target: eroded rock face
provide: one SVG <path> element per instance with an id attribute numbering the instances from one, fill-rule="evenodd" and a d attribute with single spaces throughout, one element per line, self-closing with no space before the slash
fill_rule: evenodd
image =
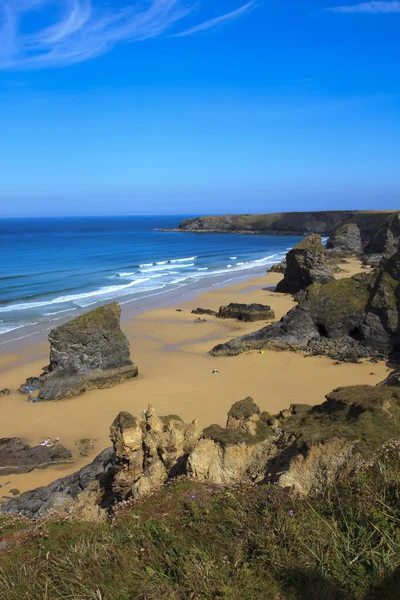
<path id="1" fill-rule="evenodd" d="M 170 477 L 185 473 L 187 458 L 197 442 L 199 434 L 197 419 L 190 424 L 185 424 L 180 417 L 173 415 L 158 418 L 150 405 L 148 409 L 144 414 L 143 435 L 144 458 L 143 475 L 134 486 L 132 491 L 134 497 L 139 497 L 147 494 L 157 489 Z"/>
<path id="2" fill-rule="evenodd" d="M 362 357 L 377 356 L 395 358 L 400 352 L 400 251 L 384 262 L 378 271 L 360 274 L 323 285 L 314 284 L 299 296 L 299 304 L 285 315 L 279 323 L 274 323 L 252 333 L 234 339 L 213 348 L 210 353 L 215 356 L 221 355 L 232 356 L 245 351 L 266 348 L 301 350 L 308 350 L 314 354 L 324 354 L 337 360 L 356 361 Z"/>
<path id="3" fill-rule="evenodd" d="M 199 435 L 197 420 L 186 425 L 178 415 L 171 415 L 158 418 L 153 408 L 149 406 L 148 410 L 144 411 L 141 422 L 127 412 L 120 413 L 113 423 L 110 429 L 110 436 L 114 446 L 116 468 L 112 487 L 116 500 L 124 500 L 133 497 L 137 498 L 158 489 L 168 478 L 175 476 L 185 471 L 187 457 L 197 442 Z"/>
<path id="4" fill-rule="evenodd" d="M 276 288 L 276 292 L 289 293 L 296 293 L 306 288 L 313 283 L 326 284 L 334 279 L 332 266 L 328 263 L 324 246 L 322 244 L 322 239 L 320 235 L 314 234 L 304 239 L 286 254 L 286 268 L 284 277 L 278 284 Z"/>
<path id="5" fill-rule="evenodd" d="M 378 384 L 378 387 L 400 387 L 400 369 L 398 369 L 391 372 L 386 379 Z"/>
<path id="6" fill-rule="evenodd" d="M 37 468 L 42 469 L 55 465 L 73 463 L 71 452 L 62 446 L 57 444 L 49 446 L 37 446 L 31 447 L 18 438 L 2 438 L 0 441 L 0 475 L 5 475 L 27 473 Z"/>
<path id="7" fill-rule="evenodd" d="M 274 483 L 284 487 L 292 487 L 301 494 L 307 494 L 322 487 L 370 460 L 378 449 L 386 442 L 400 437 L 400 387 L 351 386 L 337 389 L 326 396 L 326 401 L 315 407 L 296 404 L 274 416 L 262 412 L 250 397 L 234 404 L 228 414 L 227 426 L 212 425 L 199 434 L 196 421 L 187 426 L 175 415 L 159 418 L 151 407 L 144 413 L 141 423 L 128 413 L 120 413 L 112 425 L 110 434 L 115 447 L 105 451 L 90 465 L 70 476 L 6 502 L 0 511 L 23 514 L 30 517 L 42 516 L 50 511 L 72 515 L 77 518 L 101 521 L 105 518 L 104 509 L 129 498 L 136 498 L 156 491 L 170 479 L 180 474 L 216 484 L 232 484 L 242 482 Z M 143 457 L 141 475 L 132 468 L 138 461 L 139 455 Z"/>
<path id="8" fill-rule="evenodd" d="M 49 335 L 50 347 L 50 363 L 44 375 L 39 378 L 39 386 L 40 390 L 38 400 L 57 400 L 79 395 L 90 389 L 110 387 L 125 380 L 138 376 L 138 368 L 131 362 L 128 341 L 120 328 L 120 305 L 115 302 L 92 310 L 53 330 Z"/>
<path id="9" fill-rule="evenodd" d="M 112 467 L 113 453 L 113 448 L 108 448 L 100 453 L 91 464 L 87 465 L 77 472 L 57 480 L 46 486 L 40 487 L 34 490 L 23 493 L 18 497 L 9 500 L 0 507 L 0 513 L 20 514 L 32 518 L 39 518 L 51 511 L 59 512 L 70 506 L 73 500 L 77 498 L 79 494 L 89 486 L 98 480 L 104 485 L 103 479 L 107 478 L 107 472 Z"/>
<path id="10" fill-rule="evenodd" d="M 114 495 L 120 500 L 124 499 L 130 496 L 132 487 L 141 476 L 143 472 L 144 451 L 143 446 L 143 432 L 137 419 L 127 412 L 121 412 L 116 418 L 110 428 L 110 438 L 112 442 L 115 454 L 116 471 L 112 486 Z"/>
<path id="11" fill-rule="evenodd" d="M 365 254 L 378 254 L 383 255 L 387 258 L 393 256 L 396 252 L 400 250 L 400 213 L 398 213 L 390 216 L 384 224 L 378 229 L 365 249 Z"/>
<path id="12" fill-rule="evenodd" d="M 207 428 L 201 433 L 201 438 L 193 451 L 188 458 L 187 465 L 187 474 L 196 479 L 217 484 L 235 483 L 241 481 L 261 481 L 265 476 L 266 465 L 277 453 L 276 441 L 278 437 L 263 419 L 260 410 L 251 397 L 249 397 L 234 404 L 229 411 L 226 429 L 215 424 Z"/>
<path id="13" fill-rule="evenodd" d="M 345 252 L 358 253 L 362 252 L 363 247 L 360 230 L 357 224 L 353 223 L 347 223 L 334 230 L 327 243 L 327 248 Z"/>
<path id="14" fill-rule="evenodd" d="M 275 314 L 270 306 L 259 304 L 244 304 L 232 303 L 228 305 L 220 307 L 216 317 L 223 319 L 227 319 L 231 318 L 246 322 L 252 322 L 262 320 L 271 320 L 275 318 Z"/>

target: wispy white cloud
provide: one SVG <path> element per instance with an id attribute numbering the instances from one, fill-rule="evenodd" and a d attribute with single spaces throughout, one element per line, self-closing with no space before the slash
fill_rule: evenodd
<path id="1" fill-rule="evenodd" d="M 239 8 L 233 11 L 215 18 L 211 19 L 178 33 L 174 34 L 174 37 L 180 37 L 187 36 L 206 30 L 212 29 L 228 21 L 234 20 L 243 14 L 256 6 L 255 0 L 252 0 Z"/>
<path id="2" fill-rule="evenodd" d="M 199 5 L 198 0 L 126 0 L 126 6 L 118 9 L 102 8 L 103 3 L 99 0 L 0 0 L 0 69 L 29 69 L 65 66 L 87 60 L 105 53 L 121 42 L 136 42 L 158 37 L 193 13 Z M 251 0 L 233 11 L 182 29 L 173 35 L 178 36 L 187 36 L 211 29 L 238 18 L 255 6 L 255 0 Z M 39 28 L 29 34 L 23 33 L 20 26 L 22 18 L 39 9 L 42 16 L 45 8 L 49 16 L 54 13 L 54 8 L 61 6 L 63 14 L 58 21 Z"/>
<path id="3" fill-rule="evenodd" d="M 374 1 L 366 2 L 353 5 L 337 6 L 325 9 L 332 12 L 341 13 L 357 13 L 380 14 L 387 14 L 400 13 L 400 1 L 395 0 L 387 1 L 379 0 Z"/>

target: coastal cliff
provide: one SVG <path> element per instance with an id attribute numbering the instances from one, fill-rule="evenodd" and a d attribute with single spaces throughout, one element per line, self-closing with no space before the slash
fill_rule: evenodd
<path id="1" fill-rule="evenodd" d="M 174 231 L 185 232 L 206 232 L 254 234 L 260 233 L 264 234 L 299 235 L 318 233 L 322 235 L 330 235 L 339 224 L 358 224 L 363 240 L 368 241 L 373 235 L 395 211 L 338 211 L 296 212 L 261 214 L 235 214 L 219 216 L 205 216 L 183 220 Z"/>

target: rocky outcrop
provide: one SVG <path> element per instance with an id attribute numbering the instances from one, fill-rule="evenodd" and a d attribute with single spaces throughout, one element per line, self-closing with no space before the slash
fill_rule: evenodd
<path id="1" fill-rule="evenodd" d="M 221 306 L 217 314 L 217 317 L 223 319 L 237 319 L 246 322 L 252 322 L 262 320 L 271 320 L 275 318 L 275 314 L 270 306 L 259 304 L 245 304 L 231 303 L 226 306 Z"/>
<path id="2" fill-rule="evenodd" d="M 264 421 L 259 408 L 254 402 L 252 398 L 248 397 L 244 400 L 234 404 L 229 412 L 226 428 L 217 425 L 213 425 L 203 430 L 199 441 L 187 461 L 187 474 L 192 478 L 217 484 L 236 483 L 242 481 L 263 481 L 268 462 L 277 455 L 277 447 L 278 435 Z"/>
<path id="3" fill-rule="evenodd" d="M 287 264 L 286 258 L 285 258 L 279 263 L 273 264 L 268 270 L 268 272 L 279 273 L 283 274 L 286 272 Z"/>
<path id="4" fill-rule="evenodd" d="M 5 389 L 0 390 L 0 397 L 7 396 L 10 394 L 10 390 L 7 388 L 3 388 Z"/>
<path id="5" fill-rule="evenodd" d="M 39 518 L 52 511 L 56 512 L 60 512 L 71 508 L 74 500 L 85 490 L 97 482 L 104 491 L 107 479 L 112 472 L 113 454 L 113 448 L 108 448 L 100 453 L 91 464 L 87 465 L 77 472 L 55 481 L 48 485 L 21 494 L 18 498 L 14 498 L 7 501 L 0 507 L 0 513 L 7 513 L 24 515 L 30 518 Z M 103 496 L 99 502 L 102 502 Z"/>
<path id="6" fill-rule="evenodd" d="M 38 400 L 58 400 L 79 395 L 90 389 L 110 387 L 125 380 L 138 376 L 138 369 L 130 360 L 129 342 L 120 329 L 120 305 L 115 302 L 95 309 L 82 315 L 50 332 L 49 338 L 50 344 L 50 363 L 43 374 L 37 381 L 39 392 Z"/>
<path id="7" fill-rule="evenodd" d="M 192 310 L 192 314 L 201 315 L 208 315 L 215 316 L 221 319 L 236 319 L 245 322 L 252 322 L 262 320 L 271 320 L 275 318 L 275 314 L 270 306 L 255 303 L 251 304 L 231 303 L 229 305 L 220 307 L 218 312 L 208 309 L 199 308 Z M 199 319 L 197 322 L 201 322 Z"/>
<path id="8" fill-rule="evenodd" d="M 233 484 L 241 482 L 264 483 L 268 482 L 295 489 L 298 493 L 305 494 L 333 482 L 344 474 L 361 467 L 386 441 L 400 438 L 400 387 L 355 386 L 336 389 L 326 396 L 326 401 L 316 407 L 294 404 L 274 416 L 262 413 L 251 397 L 235 403 L 229 411 L 226 427 L 212 425 L 199 433 L 196 421 L 187 426 L 175 415 L 158 418 L 151 407 L 144 413 L 141 422 L 128 413 L 120 413 L 109 430 L 114 447 L 101 453 L 93 463 L 76 473 L 38 489 L 9 500 L 0 508 L 0 512 L 18 513 L 31 517 L 40 517 L 51 511 L 97 521 L 104 519 L 104 509 L 117 506 L 121 501 L 134 500 L 155 491 L 171 479 L 179 475 L 215 484 Z"/>
<path id="9" fill-rule="evenodd" d="M 0 441 L 0 475 L 5 475 L 27 473 L 35 469 L 44 469 L 50 466 L 73 463 L 71 452 L 59 444 L 45 445 L 40 445 L 31 447 L 18 438 L 2 438 Z"/>
<path id="10" fill-rule="evenodd" d="M 383 263 L 378 271 L 360 274 L 323 285 L 312 284 L 299 298 L 299 304 L 285 315 L 279 323 L 274 323 L 254 332 L 231 340 L 212 349 L 211 354 L 215 356 L 221 355 L 232 356 L 250 350 L 269 348 L 300 350 L 309 350 L 314 354 L 325 354 L 339 360 L 357 360 L 362 357 L 374 356 L 395 358 L 400 352 L 400 320 L 399 316 L 400 304 L 400 251 Z"/>
<path id="11" fill-rule="evenodd" d="M 216 316 L 216 311 L 209 309 L 197 308 L 193 310 L 192 309 L 191 314 L 199 315 L 203 315 Z"/>
<path id="12" fill-rule="evenodd" d="M 169 478 L 176 476 L 185 472 L 187 458 L 198 440 L 199 432 L 197 420 L 189 424 L 185 424 L 179 416 L 171 415 L 159 418 L 155 414 L 154 409 L 150 406 L 144 415 L 143 440 L 144 454 L 143 475 L 133 487 L 132 492 L 134 497 L 139 497 L 147 494 L 155 490 Z"/>
<path id="13" fill-rule="evenodd" d="M 289 293 L 296 293 L 306 288 L 313 283 L 328 283 L 334 279 L 332 266 L 327 262 L 325 249 L 322 243 L 322 239 L 320 235 L 314 234 L 304 239 L 286 254 L 286 267 L 284 277 L 276 287 L 276 292 Z"/>
<path id="14" fill-rule="evenodd" d="M 386 379 L 378 384 L 378 387 L 400 387 L 400 369 L 398 369 L 393 371 L 388 375 Z"/>
<path id="15" fill-rule="evenodd" d="M 397 213 L 390 216 L 386 221 L 376 232 L 364 250 L 366 254 L 378 254 L 383 255 L 387 258 L 393 256 L 396 252 L 400 250 L 400 213 Z"/>
<path id="16" fill-rule="evenodd" d="M 358 253 L 362 252 L 363 246 L 360 230 L 356 223 L 347 223 L 340 226 L 334 230 L 327 243 L 327 248 L 343 252 Z"/>
<path id="17" fill-rule="evenodd" d="M 158 418 L 150 405 L 148 410 L 143 412 L 143 417 L 141 422 L 128 413 L 120 413 L 112 425 L 110 431 L 116 458 L 116 471 L 112 486 L 116 499 L 125 500 L 132 496 L 136 498 L 147 494 L 161 486 L 167 479 L 178 474 L 184 470 L 187 457 L 197 441 L 199 434 L 196 420 L 189 424 L 185 424 L 179 416 L 173 415 Z"/>

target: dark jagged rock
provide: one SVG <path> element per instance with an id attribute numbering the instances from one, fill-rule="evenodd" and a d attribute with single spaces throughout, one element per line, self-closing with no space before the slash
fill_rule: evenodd
<path id="1" fill-rule="evenodd" d="M 200 315 L 205 315 L 216 316 L 217 312 L 210 309 L 197 308 L 193 310 L 192 309 L 191 314 Z"/>
<path id="2" fill-rule="evenodd" d="M 3 388 L 5 389 L 0 390 L 0 397 L 6 396 L 10 394 L 10 390 L 7 388 Z"/>
<path id="3" fill-rule="evenodd" d="M 34 490 L 23 493 L 18 497 L 7 501 L 0 508 L 0 513 L 7 513 L 24 515 L 30 518 L 38 518 L 43 516 L 50 511 L 56 511 L 60 510 L 74 499 L 94 481 L 99 480 L 101 486 L 105 487 L 109 472 L 113 465 L 113 448 L 108 448 L 100 453 L 91 464 L 84 467 L 77 472 L 59 479 L 44 487 L 40 487 Z"/>
<path id="4" fill-rule="evenodd" d="M 45 380 L 46 376 L 48 372 L 48 367 L 45 367 L 42 374 L 38 377 L 30 377 L 26 379 L 25 383 L 20 386 L 18 390 L 19 394 L 29 395 L 41 388 Z"/>
<path id="5" fill-rule="evenodd" d="M 398 369 L 391 372 L 386 379 L 378 384 L 377 383 L 378 387 L 400 387 L 400 369 Z"/>
<path id="6" fill-rule="evenodd" d="M 304 239 L 291 250 L 287 253 L 286 260 L 287 264 L 284 277 L 278 284 L 276 288 L 276 292 L 289 293 L 296 293 L 304 289 L 313 283 L 328 283 L 334 279 L 332 266 L 328 263 L 324 246 L 320 235 L 314 234 Z"/>
<path id="7" fill-rule="evenodd" d="M 382 266 L 382 269 L 389 274 L 391 278 L 399 282 L 400 282 L 400 250 L 393 255 L 388 259 L 384 259 Z"/>
<path id="8" fill-rule="evenodd" d="M 31 447 L 18 438 L 2 438 L 0 441 L 0 475 L 5 475 L 27 473 L 37 468 L 42 469 L 56 465 L 73 463 L 71 452 L 62 446 L 57 444 L 50 446 L 40 446 Z"/>
<path id="9" fill-rule="evenodd" d="M 378 267 L 384 255 L 380 254 L 370 254 L 368 255 L 364 255 L 362 262 L 362 266 Z"/>
<path id="10" fill-rule="evenodd" d="M 327 248 L 345 252 L 358 253 L 362 251 L 363 247 L 360 230 L 357 224 L 353 223 L 347 223 L 336 228 L 333 232 L 327 243 Z"/>
<path id="11" fill-rule="evenodd" d="M 268 270 L 268 272 L 272 272 L 284 274 L 286 272 L 287 264 L 286 258 L 285 258 L 279 263 L 277 263 L 271 266 Z"/>
<path id="12" fill-rule="evenodd" d="M 246 351 L 257 350 L 268 347 L 275 349 L 305 349 L 309 341 L 314 337 L 319 335 L 308 311 L 299 306 L 292 309 L 279 322 L 268 325 L 258 331 L 235 338 L 226 343 L 215 346 L 211 351 L 211 355 L 216 356 L 234 356 Z"/>
<path id="13" fill-rule="evenodd" d="M 231 318 L 246 322 L 252 322 L 262 320 L 271 320 L 275 318 L 275 314 L 270 306 L 259 304 L 244 304 L 232 303 L 228 305 L 220 307 L 217 316 L 218 318 L 225 319 Z"/>
<path id="14" fill-rule="evenodd" d="M 365 249 L 365 254 L 381 254 L 388 258 L 400 250 L 400 214 L 398 213 L 390 216 L 384 224 L 377 231 Z"/>
<path id="15" fill-rule="evenodd" d="M 40 390 L 38 400 L 57 400 L 80 395 L 90 389 L 110 387 L 125 380 L 138 376 L 138 368 L 131 362 L 128 341 L 120 328 L 120 305 L 115 302 L 95 309 L 82 315 L 50 332 L 49 338 L 50 344 L 50 363 L 46 371 L 39 379 L 38 384 Z"/>
<path id="16" fill-rule="evenodd" d="M 313 354 L 324 354 L 338 360 L 349 361 L 371 356 L 395 358 L 400 352 L 400 288 L 399 265 L 400 251 L 384 263 L 379 271 L 360 274 L 323 285 L 312 285 L 298 297 L 299 304 L 285 315 L 280 322 L 265 327 L 253 333 L 239 337 L 217 346 L 211 351 L 211 355 L 236 355 L 245 351 L 266 348 L 308 350 Z"/>

